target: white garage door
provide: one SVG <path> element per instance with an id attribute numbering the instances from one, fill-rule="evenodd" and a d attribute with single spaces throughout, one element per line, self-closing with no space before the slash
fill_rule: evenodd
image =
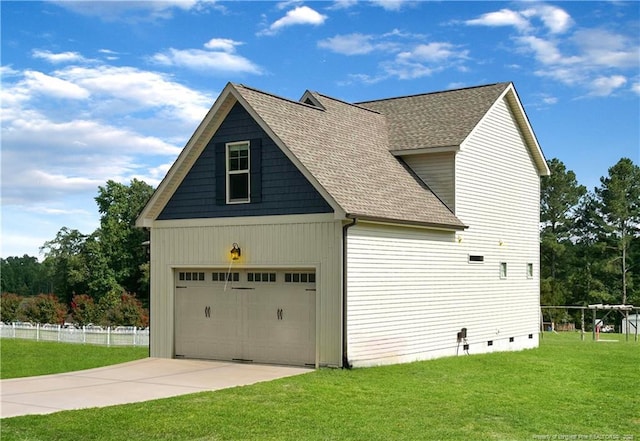
<path id="1" fill-rule="evenodd" d="M 175 348 L 177 357 L 248 361 L 296 365 L 315 365 L 315 273 L 311 271 L 291 270 L 261 270 L 233 270 L 229 272 L 222 270 L 177 270 L 175 276 Z"/>

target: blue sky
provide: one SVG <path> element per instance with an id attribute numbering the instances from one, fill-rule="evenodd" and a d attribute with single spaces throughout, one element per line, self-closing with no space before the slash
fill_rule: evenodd
<path id="1" fill-rule="evenodd" d="M 2 148 L 2 257 L 28 255 L 41 257 L 38 249 L 64 226 L 89 234 L 97 228 L 99 217 L 94 199 L 99 187 L 109 179 L 125 183 L 136 177 L 156 187 L 226 83 L 241 83 L 288 98 L 299 99 L 307 89 L 352 102 L 508 81 L 513 81 L 547 159 L 557 157 L 576 173 L 579 181 L 591 190 L 622 156 L 640 164 L 640 2 L 417 2 L 401 1 L 249 2 L 176 1 L 112 2 L 1 2 Z"/>

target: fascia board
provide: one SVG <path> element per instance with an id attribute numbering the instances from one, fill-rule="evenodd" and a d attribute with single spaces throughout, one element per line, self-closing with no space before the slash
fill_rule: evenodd
<path id="1" fill-rule="evenodd" d="M 375 224 L 419 228 L 433 230 L 455 232 L 463 231 L 469 228 L 466 224 L 455 225 L 451 225 L 432 223 L 428 223 L 413 221 L 409 221 L 394 219 L 378 218 L 370 216 L 354 214 L 355 213 L 350 213 L 345 216 L 349 219 L 356 219 L 360 222 Z"/>
<path id="2" fill-rule="evenodd" d="M 460 149 L 460 145 L 453 145 L 449 146 L 441 146 L 418 148 L 414 149 L 398 150 L 391 150 L 390 152 L 393 156 L 398 157 L 415 155 L 424 154 L 445 153 L 452 152 L 457 153 Z"/>

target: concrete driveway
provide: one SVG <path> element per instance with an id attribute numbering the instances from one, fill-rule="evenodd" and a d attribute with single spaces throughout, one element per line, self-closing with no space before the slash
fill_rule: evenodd
<path id="1" fill-rule="evenodd" d="M 209 391 L 256 383 L 310 372 L 312 369 L 304 368 L 211 361 L 148 358 L 101 368 L 60 374 L 4 380 L 0 380 L 0 418 L 34 414 L 46 414 L 64 410 L 100 407 L 151 400 L 205 391 Z"/>

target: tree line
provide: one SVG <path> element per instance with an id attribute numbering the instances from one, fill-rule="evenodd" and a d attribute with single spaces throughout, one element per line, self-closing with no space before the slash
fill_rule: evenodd
<path id="1" fill-rule="evenodd" d="M 541 304 L 546 305 L 566 305 L 585 306 L 591 304 L 623 304 L 640 306 L 640 168 L 630 159 L 624 157 L 608 170 L 608 175 L 600 178 L 600 184 L 591 191 L 578 183 L 574 172 L 567 169 L 561 161 L 555 158 L 548 161 L 552 175 L 542 178 L 541 187 Z"/>
<path id="2" fill-rule="evenodd" d="M 551 175 L 541 180 L 541 213 L 540 236 L 541 266 L 541 305 L 568 305 L 583 306 L 596 303 L 640 305 L 640 168 L 627 158 L 623 158 L 608 170 L 608 176 L 601 177 L 599 186 L 590 191 L 578 183 L 575 173 L 567 168 L 558 158 L 548 160 Z M 1 291 L 26 298 L 54 293 L 79 322 L 114 320 L 124 314 L 116 311 L 118 302 L 130 304 L 129 295 L 147 307 L 149 300 L 149 276 L 148 249 L 142 245 L 150 239 L 148 231 L 134 227 L 136 218 L 153 193 L 153 187 L 135 178 L 129 185 L 108 181 L 104 187 L 99 187 L 96 199 L 100 216 L 100 227 L 89 235 L 64 227 L 42 247 L 44 261 L 30 256 L 0 259 Z M 33 308 L 25 304 L 22 309 Z"/>
<path id="3" fill-rule="evenodd" d="M 105 186 L 98 187 L 98 194 L 95 198 L 100 216 L 100 226 L 89 235 L 63 226 L 53 239 L 44 243 L 40 250 L 44 257 L 42 263 L 34 256 L 10 257 L 0 260 L 0 280 L 2 296 L 1 321 L 8 321 L 10 312 L 16 310 L 12 318 L 34 321 L 40 310 L 49 311 L 47 318 L 61 322 L 70 314 L 78 324 L 92 323 L 141 326 L 149 318 L 145 310 L 149 302 L 149 272 L 148 251 L 149 231 L 135 227 L 135 220 L 153 193 L 153 188 L 144 182 L 134 178 L 128 185 L 109 180 Z M 56 299 L 62 306 L 53 305 Z"/>

